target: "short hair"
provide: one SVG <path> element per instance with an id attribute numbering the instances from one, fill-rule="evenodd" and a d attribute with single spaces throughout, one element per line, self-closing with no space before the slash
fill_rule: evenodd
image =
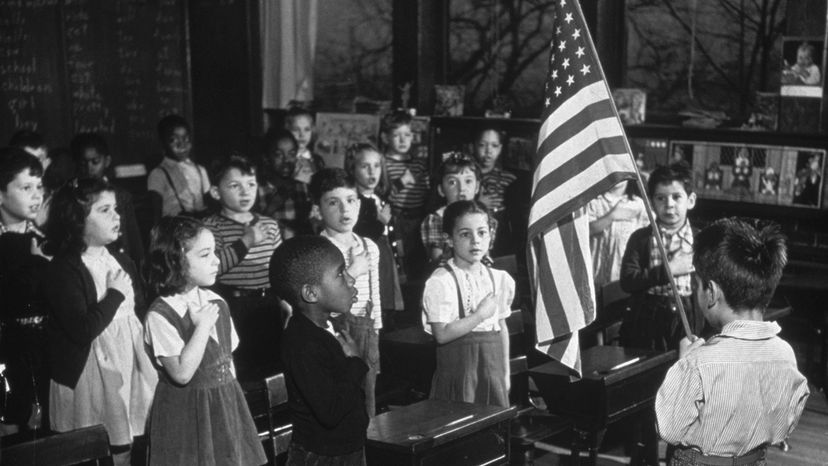
<path id="1" fill-rule="evenodd" d="M 303 116 L 309 118 L 312 124 L 314 124 L 315 120 L 313 113 L 309 110 L 303 107 L 299 106 L 291 106 L 287 111 L 285 115 L 284 121 L 286 126 L 290 124 L 296 119 Z"/>
<path id="2" fill-rule="evenodd" d="M 381 172 L 378 184 L 375 189 L 375 193 L 383 196 L 388 192 L 389 186 L 386 163 L 385 158 L 376 146 L 369 142 L 362 142 L 353 144 L 347 148 L 344 163 L 346 172 L 355 180 L 355 176 L 356 162 L 359 155 L 368 152 L 375 152 L 380 155 Z"/>
<path id="3" fill-rule="evenodd" d="M 473 157 L 463 152 L 458 151 L 454 151 L 447 154 L 437 171 L 436 176 L 437 183 L 442 183 L 443 179 L 446 175 L 460 173 L 467 169 L 472 171 L 475 175 L 479 183 L 482 177 L 482 172 L 478 163 Z"/>
<path id="4" fill-rule="evenodd" d="M 666 166 L 660 166 L 654 169 L 648 178 L 647 187 L 648 196 L 652 198 L 657 186 L 663 184 L 670 184 L 676 181 L 682 183 L 688 197 L 693 191 L 693 173 L 691 168 L 686 162 L 682 161 Z"/>
<path id="5" fill-rule="evenodd" d="M 487 222 L 491 230 L 493 226 L 492 217 L 485 205 L 473 200 L 460 200 L 447 206 L 443 214 L 443 232 L 451 236 L 459 218 L 466 215 L 479 213 L 487 215 Z"/>
<path id="6" fill-rule="evenodd" d="M 158 138 L 162 141 L 166 141 L 174 132 L 178 128 L 185 128 L 190 133 L 192 133 L 190 125 L 184 117 L 176 114 L 171 114 L 162 118 L 157 125 Z"/>
<path id="7" fill-rule="evenodd" d="M 342 257 L 341 252 L 331 241 L 323 237 L 314 235 L 300 235 L 286 240 L 276 249 L 271 257 L 269 265 L 269 274 L 271 289 L 280 297 L 296 308 L 301 301 L 301 290 L 304 285 L 315 285 L 321 282 L 326 261 L 333 257 Z"/>
<path id="8" fill-rule="evenodd" d="M 323 168 L 316 172 L 312 177 L 309 186 L 309 192 L 314 203 L 318 204 L 324 194 L 338 188 L 344 187 L 356 190 L 355 184 L 353 178 L 349 176 L 347 172 L 341 168 L 332 168 Z"/>
<path id="9" fill-rule="evenodd" d="M 31 147 L 31 148 L 44 147 L 46 144 L 43 136 L 39 133 L 29 129 L 20 129 L 13 134 L 10 139 L 8 145 L 14 147 L 20 148 Z"/>
<path id="10" fill-rule="evenodd" d="M 51 255 L 67 253 L 80 253 L 86 250 L 87 246 L 84 240 L 84 233 L 86 221 L 92 206 L 99 198 L 101 193 L 107 191 L 114 193 L 114 189 L 106 180 L 95 178 L 76 179 L 76 181 L 61 186 L 52 196 L 47 221 L 45 227 L 46 245 L 46 252 Z"/>
<path id="11" fill-rule="evenodd" d="M 100 135 L 96 133 L 79 133 L 73 137 L 70 143 L 70 148 L 72 156 L 75 161 L 81 161 L 87 149 L 93 149 L 103 155 L 110 155 L 108 146 L 104 138 Z"/>
<path id="12" fill-rule="evenodd" d="M 803 42 L 798 46 L 797 50 L 807 52 L 812 59 L 813 59 L 815 51 L 815 46 L 807 42 Z"/>
<path id="13" fill-rule="evenodd" d="M 381 121 L 381 133 L 385 134 L 389 134 L 398 128 L 404 126 L 410 126 L 413 120 L 412 116 L 408 113 L 402 110 L 396 110 L 385 115 Z"/>
<path id="14" fill-rule="evenodd" d="M 694 254 L 693 263 L 699 277 L 705 285 L 713 280 L 721 287 L 726 301 L 736 312 L 757 309 L 763 312 L 770 301 L 778 284 L 787 261 L 786 239 L 778 225 L 770 223 L 754 227 L 746 221 L 735 218 L 725 218 L 716 221 L 698 233 L 694 240 Z"/>
<path id="15" fill-rule="evenodd" d="M 298 143 L 294 135 L 289 130 L 282 128 L 273 128 L 268 130 L 264 137 L 264 150 L 265 154 L 275 150 L 279 142 L 285 140 L 290 140 L 294 145 L 298 147 Z"/>
<path id="16" fill-rule="evenodd" d="M 186 274 L 188 266 L 185 253 L 192 247 L 192 243 L 199 234 L 207 229 L 202 222 L 191 217 L 179 216 L 168 216 L 161 219 L 152 229 L 150 233 L 150 241 L 145 269 L 145 274 L 149 287 L 159 296 L 170 296 L 184 291 L 187 284 Z"/>
<path id="17" fill-rule="evenodd" d="M 27 170 L 32 176 L 39 177 L 43 177 L 43 168 L 41 163 L 38 158 L 19 147 L 6 147 L 0 149 L 0 191 L 6 192 L 9 184 L 21 173 Z"/>
<path id="18" fill-rule="evenodd" d="M 498 135 L 499 140 L 502 144 L 505 142 L 506 136 L 505 132 L 496 127 L 491 125 L 488 125 L 483 127 L 475 133 L 475 137 L 474 142 L 475 144 L 480 141 L 485 133 L 489 132 L 493 132 Z"/>
<path id="19" fill-rule="evenodd" d="M 244 175 L 256 176 L 256 165 L 249 157 L 239 152 L 234 151 L 227 155 L 216 159 L 211 166 L 210 176 L 211 184 L 217 187 L 230 170 L 235 168 Z"/>

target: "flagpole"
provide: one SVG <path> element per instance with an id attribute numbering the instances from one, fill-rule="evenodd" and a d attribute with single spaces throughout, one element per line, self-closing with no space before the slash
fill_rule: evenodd
<path id="1" fill-rule="evenodd" d="M 636 180 L 641 196 L 644 201 L 646 210 L 651 227 L 653 231 L 662 260 L 663 266 L 666 271 L 677 309 L 681 319 L 684 330 L 688 338 L 692 338 L 692 331 L 673 275 L 670 269 L 668 256 L 653 212 L 649 197 L 631 147 L 627 138 L 625 130 L 621 124 L 622 131 L 625 133 L 623 138 L 625 147 L 635 169 L 636 176 Z M 596 62 L 607 90 L 608 95 L 612 96 L 600 59 L 597 56 L 597 48 L 595 48 L 596 56 Z M 615 103 L 613 98 L 610 98 L 610 104 L 616 118 L 620 120 Z M 571 0 L 574 4 L 578 11 L 579 15 L 583 18 L 583 13 L 578 0 Z M 589 27 L 585 27 L 585 31 L 590 43 L 594 45 Z"/>

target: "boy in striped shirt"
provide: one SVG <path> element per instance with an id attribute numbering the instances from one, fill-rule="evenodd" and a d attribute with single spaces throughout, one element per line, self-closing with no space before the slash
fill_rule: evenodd
<path id="1" fill-rule="evenodd" d="M 234 357 L 240 380 L 258 379 L 276 372 L 279 359 L 279 337 L 282 327 L 278 301 L 269 291 L 269 258 L 282 241 L 278 223 L 271 218 L 252 213 L 251 209 L 255 204 L 258 186 L 254 165 L 248 158 L 240 154 L 232 154 L 215 164 L 210 195 L 220 203 L 220 212 L 205 219 L 204 223 L 214 235 L 216 243 L 216 253 L 220 260 L 219 272 L 216 283 L 217 290 L 227 301 L 240 341 Z"/>
<path id="2" fill-rule="evenodd" d="M 785 240 L 777 226 L 767 226 L 756 229 L 743 221 L 735 219 L 721 219 L 696 235 L 693 264 L 696 270 L 695 296 L 706 319 L 719 332 L 706 341 L 700 338 L 682 339 L 679 346 L 680 359 L 669 371 L 657 394 L 655 405 L 659 433 L 664 440 L 675 446 L 670 465 L 715 465 L 720 464 L 765 465 L 766 446 L 784 441 L 792 432 L 802 412 L 809 393 L 806 378 L 799 372 L 792 347 L 778 336 L 781 327 L 775 322 L 764 322 L 763 315 L 778 283 L 787 260 Z"/>
<path id="3" fill-rule="evenodd" d="M 367 412 L 370 418 L 375 415 L 375 387 L 379 366 L 378 332 L 382 327 L 379 275 L 379 248 L 372 240 L 355 234 L 352 230 L 358 219 L 361 204 L 354 180 L 342 168 L 324 168 L 313 175 L 309 188 L 312 199 L 321 218 L 323 227 L 320 235 L 330 240 L 342 253 L 348 273 L 353 279 L 357 294 L 348 314 L 332 315 L 335 327 L 345 328 L 357 344 L 361 358 L 365 361 L 369 368 L 365 381 L 365 397 Z"/>

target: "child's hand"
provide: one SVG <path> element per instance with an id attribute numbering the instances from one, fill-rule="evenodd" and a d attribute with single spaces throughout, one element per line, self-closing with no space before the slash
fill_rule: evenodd
<path id="1" fill-rule="evenodd" d="M 391 206 L 389 203 L 385 203 L 381 208 L 378 208 L 377 217 L 380 222 L 384 225 L 386 225 L 390 222 L 392 215 Z"/>
<path id="2" fill-rule="evenodd" d="M 347 358 L 348 357 L 359 357 L 358 349 L 356 344 L 348 332 L 349 331 L 342 329 L 337 336 L 337 340 L 338 340 Z"/>
<path id="3" fill-rule="evenodd" d="M 188 313 L 193 324 L 197 327 L 204 325 L 210 328 L 215 325 L 219 315 L 219 308 L 217 304 L 213 303 L 209 303 L 199 308 L 195 305 L 188 306 Z"/>
<path id="4" fill-rule="evenodd" d="M 638 211 L 635 207 L 635 203 L 627 199 L 623 199 L 616 203 L 611 212 L 612 218 L 615 221 L 622 221 L 634 219 L 638 215 Z"/>
<path id="5" fill-rule="evenodd" d="M 477 198 L 478 202 L 479 202 L 491 210 L 494 201 L 494 197 L 486 193 L 481 192 L 478 196 Z"/>
<path id="6" fill-rule="evenodd" d="M 242 237 L 242 240 L 248 248 L 259 244 L 266 240 L 274 241 L 278 235 L 277 227 L 273 225 L 268 225 L 257 221 L 245 226 L 244 233 Z"/>
<path id="7" fill-rule="evenodd" d="M 416 183 L 416 179 L 411 171 L 407 168 L 401 177 L 400 180 L 404 188 L 408 188 L 413 187 Z"/>
<path id="8" fill-rule="evenodd" d="M 114 289 L 126 296 L 131 286 L 131 284 L 126 273 L 122 268 L 117 270 L 111 270 L 107 272 L 106 279 L 106 284 L 108 289 Z"/>
<path id="9" fill-rule="evenodd" d="M 353 246 L 349 251 L 349 261 L 350 265 L 348 268 L 348 274 L 355 278 L 361 276 L 369 271 L 368 251 L 364 249 L 359 253 L 355 255 Z"/>
<path id="10" fill-rule="evenodd" d="M 694 269 L 692 262 L 693 257 L 692 254 L 681 252 L 677 252 L 669 262 L 670 270 L 673 276 L 677 276 L 686 275 L 692 273 Z"/>
<path id="11" fill-rule="evenodd" d="M 35 256 L 39 256 L 44 258 L 49 261 L 52 259 L 52 256 L 47 256 L 42 250 L 37 238 L 33 237 L 32 236 L 30 246 L 30 254 Z"/>
<path id="12" fill-rule="evenodd" d="M 493 293 L 488 293 L 480 303 L 475 311 L 475 313 L 480 315 L 484 321 L 485 320 L 493 316 L 496 312 L 497 306 L 496 298 Z"/>
<path id="13" fill-rule="evenodd" d="M 682 338 L 679 343 L 679 358 L 684 357 L 688 353 L 698 347 L 704 344 L 705 340 L 694 335 L 693 334 L 690 338 L 686 337 Z"/>

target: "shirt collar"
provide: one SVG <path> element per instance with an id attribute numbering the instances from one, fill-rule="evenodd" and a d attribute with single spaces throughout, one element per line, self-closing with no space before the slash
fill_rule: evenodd
<path id="1" fill-rule="evenodd" d="M 187 312 L 190 305 L 202 306 L 213 300 L 220 298 L 216 294 L 209 290 L 206 290 L 196 287 L 194 289 L 186 293 L 177 294 L 170 296 L 166 296 L 162 298 L 180 317 L 183 317 Z"/>
<path id="2" fill-rule="evenodd" d="M 176 160 L 172 158 L 168 157 L 165 156 L 162 162 L 171 167 L 182 165 L 194 165 L 194 163 L 192 159 L 188 158 L 182 161 Z"/>
<path id="3" fill-rule="evenodd" d="M 736 320 L 725 325 L 717 336 L 722 337 L 735 338 L 745 340 L 762 340 L 771 338 L 777 335 L 781 330 L 780 326 L 775 322 L 763 322 L 747 320 Z"/>
<path id="4" fill-rule="evenodd" d="M 32 221 L 26 220 L 24 228 L 23 233 L 33 232 L 40 236 L 43 236 L 42 232 L 38 229 Z M 0 234 L 8 233 L 13 232 L 6 227 L 1 221 L 0 223 Z"/>
<path id="5" fill-rule="evenodd" d="M 667 230 L 659 224 L 659 231 L 662 237 L 667 236 L 677 235 L 680 237 L 689 241 L 692 240 L 692 229 L 690 225 L 689 219 L 685 219 L 684 224 L 676 230 L 672 232 L 667 231 Z"/>

